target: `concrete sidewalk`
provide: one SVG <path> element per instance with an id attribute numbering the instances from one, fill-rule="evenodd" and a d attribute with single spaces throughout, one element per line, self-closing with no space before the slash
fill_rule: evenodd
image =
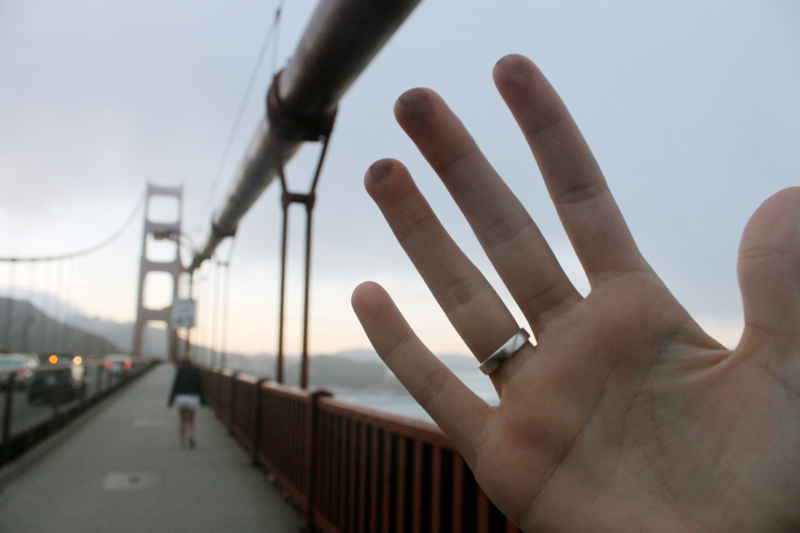
<path id="1" fill-rule="evenodd" d="M 267 480 L 263 472 L 251 466 L 247 455 L 208 408 L 200 409 L 196 423 L 197 449 L 182 450 L 179 443 L 177 413 L 165 406 L 174 371 L 172 365 L 165 364 L 158 367 L 86 415 L 88 419 L 75 421 L 77 428 L 68 428 L 63 440 L 30 464 L 24 473 L 9 480 L 0 491 L 0 531 L 5 532 L 275 532 L 297 532 L 303 524 L 300 515 Z"/>

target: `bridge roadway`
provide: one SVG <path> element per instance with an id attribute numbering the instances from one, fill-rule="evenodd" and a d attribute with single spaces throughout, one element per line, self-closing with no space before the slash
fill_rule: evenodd
<path id="1" fill-rule="evenodd" d="M 0 472 L 0 532 L 38 532 L 215 532 L 297 532 L 302 524 L 302 517 L 267 479 L 263 472 L 251 465 L 249 456 L 208 409 L 201 409 L 196 420 L 197 449 L 181 450 L 177 432 L 177 414 L 165 406 L 174 371 L 172 365 L 163 364 L 102 403 L 54 437 Z"/>

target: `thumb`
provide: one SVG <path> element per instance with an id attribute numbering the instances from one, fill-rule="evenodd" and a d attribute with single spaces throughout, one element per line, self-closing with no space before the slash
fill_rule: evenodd
<path id="1" fill-rule="evenodd" d="M 780 342 L 785 342 L 800 333 L 800 187 L 792 187 L 781 191 L 764 202 L 750 219 L 745 229 L 739 249 L 738 276 L 744 304 L 745 336 L 756 334 L 759 338 L 764 335 Z"/>

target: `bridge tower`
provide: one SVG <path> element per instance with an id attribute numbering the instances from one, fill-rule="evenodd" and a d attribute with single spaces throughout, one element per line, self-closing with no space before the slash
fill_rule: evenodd
<path id="1" fill-rule="evenodd" d="M 177 330 L 171 327 L 170 322 L 172 303 L 177 298 L 180 274 L 185 271 L 181 261 L 179 246 L 179 241 L 181 234 L 182 204 L 182 186 L 174 187 L 161 187 L 148 183 L 145 205 L 145 221 L 138 291 L 137 318 L 134 331 L 132 354 L 136 358 L 142 355 L 142 344 L 145 327 L 149 321 L 162 321 L 167 324 L 168 330 L 169 357 L 173 362 L 178 360 L 178 341 Z M 165 272 L 171 275 L 173 283 L 172 296 L 170 305 L 161 309 L 153 309 L 144 307 L 145 281 L 149 272 Z M 170 222 L 157 222 L 150 220 L 149 215 L 150 200 L 155 196 L 175 197 L 178 203 L 178 215 L 177 220 Z M 156 240 L 168 239 L 175 242 L 175 259 L 167 262 L 153 261 L 148 258 L 147 248 L 148 236 L 152 236 Z"/>

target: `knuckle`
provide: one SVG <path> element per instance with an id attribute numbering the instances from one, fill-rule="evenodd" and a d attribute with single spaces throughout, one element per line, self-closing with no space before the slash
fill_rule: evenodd
<path id="1" fill-rule="evenodd" d="M 525 234 L 535 229 L 535 225 L 533 221 L 525 212 L 512 215 L 507 215 L 495 217 L 487 222 L 485 228 L 485 236 L 488 245 L 494 247 L 504 245 L 515 241 Z"/>
<path id="2" fill-rule="evenodd" d="M 569 205 L 582 203 L 593 199 L 601 195 L 610 192 L 605 181 L 589 180 L 578 180 L 573 183 L 563 187 L 558 193 L 556 203 L 560 205 Z"/>
<path id="3" fill-rule="evenodd" d="M 480 286 L 472 276 L 465 277 L 456 277 L 451 279 L 443 286 L 439 292 L 438 301 L 444 312 L 449 315 L 456 310 L 467 306 L 475 300 L 476 296 L 481 290 Z"/>
<path id="4" fill-rule="evenodd" d="M 422 232 L 423 233 L 427 233 L 438 225 L 438 222 L 436 218 L 432 213 L 421 215 L 409 221 L 402 227 L 397 228 L 396 232 L 396 236 L 401 246 L 404 246 Z"/>
<path id="5" fill-rule="evenodd" d="M 435 165 L 435 170 L 440 176 L 447 177 L 458 173 L 458 170 L 462 165 L 469 164 L 472 159 L 480 154 L 478 147 L 473 142 L 459 150 L 455 150 L 442 161 Z"/>
<path id="6" fill-rule="evenodd" d="M 433 404 L 446 388 L 451 376 L 449 370 L 445 367 L 440 367 L 432 371 L 422 378 L 418 388 L 418 394 L 417 401 L 423 406 L 427 406 Z"/>

